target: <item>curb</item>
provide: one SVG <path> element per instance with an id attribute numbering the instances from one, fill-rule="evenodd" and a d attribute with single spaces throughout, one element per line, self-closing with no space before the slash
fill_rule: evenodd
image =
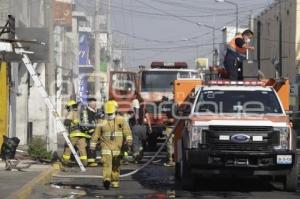
<path id="1" fill-rule="evenodd" d="M 45 183 L 55 174 L 60 171 L 56 168 L 54 167 L 50 167 L 52 168 L 47 169 L 44 171 L 43 171 L 37 176 L 23 186 L 17 191 L 9 195 L 6 199 L 27 199 L 32 192 L 35 186 Z"/>

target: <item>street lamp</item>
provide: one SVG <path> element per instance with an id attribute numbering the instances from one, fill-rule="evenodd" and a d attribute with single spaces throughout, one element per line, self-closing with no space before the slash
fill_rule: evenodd
<path id="1" fill-rule="evenodd" d="M 227 0 L 215 0 L 215 1 L 220 3 L 221 2 L 227 3 L 233 5 L 235 5 L 236 9 L 236 34 L 238 34 L 238 28 L 239 24 L 238 19 L 238 4 L 234 2 Z"/>
<path id="2" fill-rule="evenodd" d="M 213 66 L 217 65 L 216 64 L 216 55 L 215 40 L 215 34 L 216 28 L 213 26 L 209 26 L 211 25 L 204 24 L 200 22 L 196 23 L 197 25 L 197 26 L 201 27 L 205 27 L 211 29 L 212 29 L 213 37 Z"/>

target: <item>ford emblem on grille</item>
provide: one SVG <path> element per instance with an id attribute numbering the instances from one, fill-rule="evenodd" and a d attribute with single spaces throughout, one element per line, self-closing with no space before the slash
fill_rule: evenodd
<path id="1" fill-rule="evenodd" d="M 251 137 L 249 135 L 241 134 L 238 134 L 231 136 L 231 140 L 232 142 L 241 143 L 245 143 L 250 141 Z"/>

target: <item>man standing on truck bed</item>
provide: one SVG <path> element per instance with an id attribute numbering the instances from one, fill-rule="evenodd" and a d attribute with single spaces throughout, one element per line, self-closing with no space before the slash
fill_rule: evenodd
<path id="1" fill-rule="evenodd" d="M 224 59 L 224 63 L 225 69 L 226 69 L 228 74 L 228 78 L 231 80 L 243 80 L 242 71 L 242 64 L 243 60 L 245 60 L 247 56 L 247 50 L 254 50 L 254 47 L 249 45 L 250 41 L 254 34 L 251 30 L 247 29 L 241 34 L 237 34 L 229 43 L 227 48 L 227 52 Z"/>

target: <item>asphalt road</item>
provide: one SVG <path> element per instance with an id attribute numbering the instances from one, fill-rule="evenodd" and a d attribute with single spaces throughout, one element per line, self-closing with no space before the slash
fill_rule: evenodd
<path id="1" fill-rule="evenodd" d="M 31 199 L 40 198 L 54 199 L 63 198 L 143 198 L 150 199 L 155 198 L 160 199 L 171 198 L 174 196 L 177 198 L 207 198 L 212 199 L 223 198 L 244 199 L 248 198 L 267 199 L 300 199 L 300 184 L 297 192 L 293 193 L 283 192 L 283 186 L 279 183 L 274 183 L 263 180 L 259 178 L 216 178 L 208 179 L 203 183 L 198 182 L 192 190 L 183 190 L 175 181 L 173 176 L 174 168 L 161 166 L 163 161 L 161 161 L 146 168 L 139 173 L 129 177 L 121 179 L 121 187 L 117 189 L 104 190 L 101 179 L 59 178 L 55 177 L 52 179 L 50 184 L 41 185 L 35 189 L 31 196 Z M 101 175 L 101 167 L 89 168 L 86 175 Z M 79 172 L 78 168 L 68 168 L 65 172 L 61 172 L 62 175 L 84 174 Z M 122 166 L 122 173 L 126 173 L 140 166 L 131 164 Z"/>

